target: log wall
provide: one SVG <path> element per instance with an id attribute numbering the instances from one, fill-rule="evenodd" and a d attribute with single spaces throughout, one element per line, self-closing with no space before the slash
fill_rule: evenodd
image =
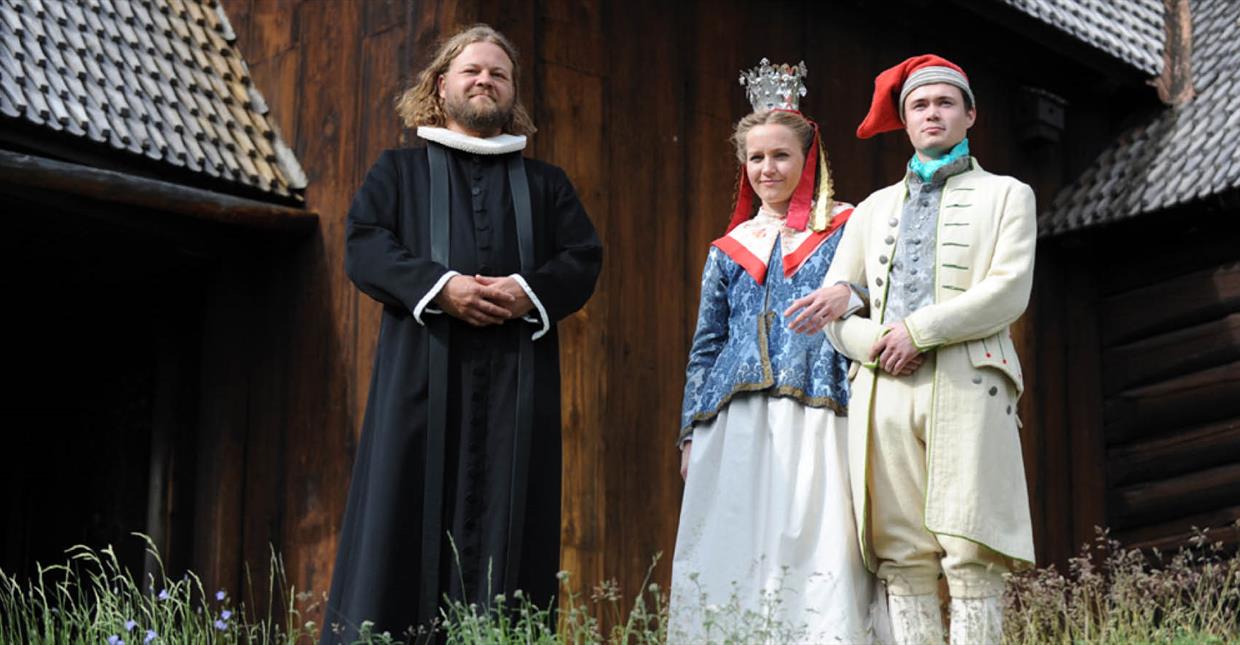
<path id="1" fill-rule="evenodd" d="M 1238 537 L 1230 525 L 1240 517 L 1240 396 L 1240 239 L 1226 223 L 1232 210 L 1215 207 L 1168 212 L 1159 217 L 1048 241 L 1040 248 L 1038 330 L 1043 339 L 1037 360 L 1040 371 L 1034 393 L 1047 427 L 1044 454 L 1063 454 L 1070 466 L 1057 477 L 1045 469 L 1032 478 L 1043 491 L 1044 521 L 1037 527 L 1049 561 L 1060 562 L 1096 536 L 1095 527 L 1109 527 L 1112 536 L 1129 546 L 1173 550 L 1193 536 L 1195 528 L 1214 528 L 1214 537 L 1233 543 Z"/>
<path id="2" fill-rule="evenodd" d="M 1195 218 L 1192 227 L 1140 227 L 1116 232 L 1119 244 L 1111 243 L 1098 256 L 1098 327 L 1100 331 L 1104 434 L 1107 468 L 1107 520 L 1116 537 L 1127 544 L 1168 548 L 1181 543 L 1197 528 L 1224 528 L 1215 536 L 1233 542 L 1238 536 L 1228 526 L 1240 517 L 1240 391 L 1240 236 L 1224 223 L 1235 217 L 1235 212 Z"/>

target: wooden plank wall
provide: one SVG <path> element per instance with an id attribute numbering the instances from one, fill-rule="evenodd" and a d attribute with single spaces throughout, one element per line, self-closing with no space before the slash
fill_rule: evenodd
<path id="1" fill-rule="evenodd" d="M 1027 53 L 1020 47 L 997 49 L 959 36 L 985 26 L 958 8 L 938 17 L 958 29 L 942 39 L 924 31 L 915 12 L 900 14 L 852 3 L 689 2 L 679 3 L 549 0 L 518 4 L 491 0 L 404 2 L 393 0 L 222 0 L 256 84 L 308 174 L 307 205 L 320 214 L 320 231 L 285 260 L 258 267 L 269 279 L 252 306 L 286 306 L 282 359 L 270 369 L 288 380 L 268 385 L 275 402 L 252 401 L 249 434 L 216 447 L 206 438 L 201 448 L 229 462 L 200 479 L 241 479 L 220 485 L 251 505 L 226 516 L 198 511 L 211 530 L 203 539 L 209 584 L 236 585 L 242 560 L 261 563 L 269 540 L 285 554 L 292 584 L 317 592 L 327 589 L 353 452 L 360 426 L 378 327 L 379 307 L 355 291 L 343 274 L 343 226 L 350 198 L 380 149 L 416 143 L 391 111 L 394 94 L 426 62 L 436 39 L 474 21 L 489 21 L 523 49 L 524 97 L 541 130 L 532 140 L 530 154 L 566 168 L 606 245 L 605 268 L 593 301 L 561 326 L 565 468 L 562 566 L 587 585 L 613 576 L 629 594 L 637 589 L 655 552 L 664 552 L 655 580 L 667 583 L 681 491 L 675 448 L 684 364 L 696 315 L 699 275 L 710 240 L 721 234 L 728 218 L 737 168 L 729 137 L 731 125 L 747 111 L 736 73 L 766 55 L 776 61 L 806 60 L 810 73 L 806 111 L 822 123 L 840 198 L 854 202 L 898 177 L 910 151 L 901 134 L 860 142 L 851 135 L 868 105 L 874 72 L 909 55 L 937 50 L 969 68 L 983 112 L 970 140 L 988 170 L 1011 173 L 1036 166 L 1015 136 L 1010 96 L 1025 82 L 1071 97 L 1078 111 L 1101 111 L 1088 83 L 1060 75 L 1046 78 L 1011 73 L 1009 63 Z M 1063 453 L 1047 453 L 1040 439 L 1056 429 L 1028 424 L 1025 437 L 1035 494 L 1043 492 L 1037 480 L 1056 481 Z M 1037 183 L 1044 204 L 1073 164 L 1060 164 Z M 1024 356 L 1033 355 L 1036 335 L 1023 328 Z M 1035 397 L 1026 397 L 1020 413 L 1036 421 Z M 1066 158 L 1063 147 L 1042 154 Z"/>
<path id="2" fill-rule="evenodd" d="M 1236 396 L 1240 373 L 1240 238 L 1227 227 L 1228 214 L 1189 209 L 1044 242 L 1040 253 L 1038 331 L 1043 340 L 1036 360 L 1039 370 L 1036 397 L 1044 422 L 1062 431 L 1045 434 L 1045 454 L 1067 455 L 1070 467 L 1058 475 L 1044 468 L 1035 475 L 1045 520 L 1036 527 L 1048 561 L 1061 562 L 1095 537 L 1095 527 L 1107 527 L 1123 545 L 1173 550 L 1193 536 L 1195 528 L 1214 528 L 1213 537 L 1232 543 L 1240 537 L 1228 526 L 1240 517 L 1235 500 L 1240 491 L 1240 403 Z"/>
<path id="3" fill-rule="evenodd" d="M 1107 455 L 1107 521 L 1122 542 L 1167 550 L 1187 540 L 1195 527 L 1227 527 L 1240 516 L 1240 384 L 1240 237 L 1225 222 L 1234 221 L 1235 211 L 1207 217 L 1188 211 L 1176 220 L 1197 223 L 1171 231 L 1145 226 L 1117 232 L 1120 244 L 1109 244 L 1099 255 L 1099 314 L 1104 433 Z M 1156 259 L 1132 250 L 1142 248 L 1162 248 Z M 1215 536 L 1233 542 L 1240 536 L 1226 529 Z"/>

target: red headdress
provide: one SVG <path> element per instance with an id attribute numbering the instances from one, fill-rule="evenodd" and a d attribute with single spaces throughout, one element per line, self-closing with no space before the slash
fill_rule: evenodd
<path id="1" fill-rule="evenodd" d="M 923 85 L 938 83 L 948 83 L 959 87 L 967 96 L 970 102 L 974 102 L 967 76 L 959 66 L 935 54 L 926 54 L 910 58 L 880 73 L 875 79 L 875 87 L 869 112 L 856 130 L 857 138 L 866 139 L 880 133 L 902 129 L 904 124 L 902 108 L 903 101 L 912 90 Z"/>
<path id="2" fill-rule="evenodd" d="M 739 81 L 748 87 L 747 93 L 755 112 L 774 109 L 792 112 L 801 116 L 812 126 L 814 134 L 800 178 L 791 198 L 786 218 L 786 226 L 798 230 L 804 230 L 808 227 L 816 231 L 823 231 L 830 225 L 833 188 L 829 170 L 822 147 L 818 125 L 798 111 L 799 98 L 807 93 L 802 80 L 808 73 L 803 61 L 794 67 L 785 64 L 772 67 L 764 57 L 759 66 L 743 73 Z M 728 228 L 728 232 L 752 217 L 756 196 L 747 176 L 746 168 L 742 165 L 739 173 L 736 205 Z M 816 169 L 820 167 L 818 182 L 814 181 Z"/>

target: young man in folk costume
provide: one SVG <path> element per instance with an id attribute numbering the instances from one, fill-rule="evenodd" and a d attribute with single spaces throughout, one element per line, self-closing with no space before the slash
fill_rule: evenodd
<path id="1" fill-rule="evenodd" d="M 937 592 L 940 572 L 946 577 L 951 597 L 951 641 L 956 644 L 998 643 L 1001 635 L 1003 573 L 1031 565 L 1035 556 L 1015 405 L 1024 385 L 1008 327 L 1025 311 L 1031 288 L 1036 239 L 1034 197 L 1030 187 L 1014 178 L 987 173 L 970 154 L 966 134 L 976 118 L 973 93 L 961 68 L 935 55 L 909 58 L 877 76 L 871 110 L 856 132 L 860 139 L 904 128 L 915 150 L 904 179 L 869 196 L 856 208 L 823 284 L 823 292 L 850 290 L 867 294 L 869 309 L 827 324 L 826 332 L 835 347 L 861 365 L 852 387 L 849 442 L 853 497 L 866 562 L 887 585 L 894 633 L 899 643 L 935 643 L 944 640 Z"/>
<path id="2" fill-rule="evenodd" d="M 363 620 L 396 635 L 435 619 L 442 595 L 485 607 L 494 594 L 520 589 L 545 607 L 556 590 L 560 535 L 560 392 L 556 322 L 580 308 L 592 293 L 601 263 L 601 244 L 567 177 L 559 168 L 520 156 L 533 125 L 518 99 L 519 73 L 515 52 L 507 38 L 481 24 L 449 38 L 399 102 L 397 110 L 428 146 L 383 152 L 356 195 L 348 216 L 346 269 L 358 288 L 385 305 L 361 441 L 354 465 L 322 641 L 352 643 Z"/>

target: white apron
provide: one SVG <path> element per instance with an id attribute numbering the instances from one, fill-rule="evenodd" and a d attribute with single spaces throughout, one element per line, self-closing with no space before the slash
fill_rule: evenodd
<path id="1" fill-rule="evenodd" d="M 887 633 L 885 602 L 861 560 L 849 487 L 845 420 L 828 409 L 806 407 L 794 400 L 757 394 L 739 395 L 709 423 L 695 429 L 673 564 L 668 643 L 738 642 L 869 643 Z"/>

